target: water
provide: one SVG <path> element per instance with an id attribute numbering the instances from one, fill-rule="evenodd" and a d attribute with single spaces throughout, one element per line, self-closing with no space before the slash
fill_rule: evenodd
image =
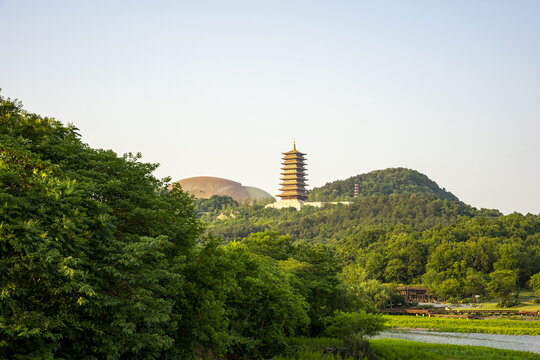
<path id="1" fill-rule="evenodd" d="M 492 334 L 470 333 L 436 332 L 432 332 L 416 330 L 395 330 L 391 331 L 385 331 L 372 338 L 381 339 L 385 338 L 409 340 L 430 343 L 435 343 L 461 345 L 483 346 L 488 347 L 503 349 L 522 351 L 528 351 L 540 354 L 540 336 L 522 335 L 502 335 Z"/>

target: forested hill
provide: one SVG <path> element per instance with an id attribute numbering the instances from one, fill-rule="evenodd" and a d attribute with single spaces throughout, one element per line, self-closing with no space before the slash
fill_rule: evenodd
<path id="1" fill-rule="evenodd" d="M 217 210 L 213 213 L 206 214 L 202 217 L 208 224 L 208 232 L 222 237 L 227 241 L 243 238 L 253 232 L 271 230 L 284 234 L 288 234 L 295 239 L 302 239 L 308 241 L 320 241 L 325 242 L 344 238 L 366 226 L 373 225 L 391 225 L 400 224 L 409 225 L 417 229 L 427 229 L 439 224 L 448 225 L 455 223 L 461 216 L 470 218 L 481 216 L 492 218 L 496 218 L 503 215 L 496 210 L 478 210 L 468 205 L 458 202 L 438 199 L 434 195 L 420 194 L 392 194 L 390 195 L 377 195 L 361 198 L 350 205 L 331 205 L 320 208 L 306 206 L 300 212 L 293 209 L 268 209 L 261 206 L 247 207 L 240 207 Z M 235 213 L 226 219 L 216 217 L 222 212 L 227 213 Z"/>
<path id="2" fill-rule="evenodd" d="M 353 197 L 354 186 L 358 182 L 360 189 L 360 198 L 376 195 L 405 194 L 424 194 L 433 195 L 439 199 L 453 201 L 460 201 L 457 197 L 443 188 L 423 174 L 415 170 L 403 168 L 390 168 L 382 170 L 377 170 L 364 174 L 357 175 L 344 180 L 339 180 L 328 183 L 321 187 L 315 188 L 309 193 L 309 201 L 338 201 L 349 200 Z"/>

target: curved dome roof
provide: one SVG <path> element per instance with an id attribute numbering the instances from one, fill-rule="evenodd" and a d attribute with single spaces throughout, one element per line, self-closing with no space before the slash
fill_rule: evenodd
<path id="1" fill-rule="evenodd" d="M 209 198 L 214 195 L 224 196 L 228 196 L 237 202 L 242 203 L 247 201 L 251 202 L 264 200 L 266 202 L 273 200 L 276 201 L 269 193 L 261 189 L 255 187 L 245 186 L 235 181 L 216 177 L 204 176 L 183 179 L 175 182 L 179 184 L 184 191 L 198 198 Z"/>
<path id="2" fill-rule="evenodd" d="M 269 193 L 259 188 L 248 186 L 243 186 L 243 187 L 247 194 L 250 200 L 261 201 L 268 201 L 272 200 L 275 201 L 275 198 Z"/>

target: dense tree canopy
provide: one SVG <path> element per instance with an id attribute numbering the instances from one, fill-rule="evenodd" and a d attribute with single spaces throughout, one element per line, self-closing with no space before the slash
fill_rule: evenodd
<path id="1" fill-rule="evenodd" d="M 414 194 L 394 194 L 365 197 L 349 205 L 327 205 L 320 209 L 306 205 L 300 212 L 291 208 L 279 210 L 260 206 L 230 208 L 220 213 L 227 215 L 234 214 L 225 218 L 219 218 L 214 214 L 204 214 L 201 219 L 208 222 L 208 231 L 227 240 L 240 239 L 246 237 L 253 232 L 259 232 L 268 229 L 292 236 L 294 240 L 302 240 L 324 242 L 343 239 L 360 231 L 370 225 L 389 225 L 402 224 L 411 225 L 418 229 L 427 229 L 439 224 L 448 225 L 454 223 L 462 216 L 468 217 L 483 216 L 488 218 L 497 217 L 501 215 L 498 211 L 488 210 L 478 210 L 467 205 L 461 203 L 438 199 L 432 195 Z"/>
<path id="2" fill-rule="evenodd" d="M 396 284 L 426 284 L 437 297 L 448 299 L 495 296 L 506 302 L 517 288 L 528 284 L 538 291 L 540 264 L 540 216 L 515 214 L 505 216 L 494 210 L 478 210 L 463 203 L 423 175 L 408 169 L 389 169 L 331 184 L 311 193 L 329 200 L 342 199 L 348 186 L 360 180 L 363 195 L 352 204 L 280 210 L 241 205 L 224 196 L 195 201 L 177 187 L 169 188 L 168 179 L 157 179 L 152 174 L 158 165 L 141 162 L 139 154 L 119 156 L 111 150 L 93 149 L 83 142 L 74 126 L 24 111 L 20 103 L 0 97 L 0 357 L 17 359 L 36 358 L 134 359 L 265 358 L 287 351 L 286 337 L 297 335 L 316 336 L 339 335 L 351 343 L 379 330 L 382 323 L 375 308 L 404 302 L 395 292 Z"/>
<path id="3" fill-rule="evenodd" d="M 505 216 L 494 210 L 478 210 L 462 203 L 437 199 L 434 195 L 412 194 L 390 194 L 362 198 L 350 205 L 332 205 L 321 208 L 305 207 L 300 211 L 289 209 L 278 210 L 259 207 L 244 207 L 230 208 L 225 211 L 235 216 L 219 219 L 214 215 L 205 215 L 201 218 L 209 222 L 208 231 L 229 240 L 246 236 L 253 232 L 269 229 L 282 234 L 288 234 L 293 240 L 304 243 L 319 243 L 331 247 L 340 259 L 345 277 L 352 286 L 357 288 L 355 281 L 371 288 L 379 288 L 380 292 L 372 298 L 382 307 L 391 299 L 382 286 L 367 283 L 371 279 L 381 283 L 421 284 L 428 285 L 436 296 L 442 299 L 463 299 L 478 295 L 483 298 L 497 295 L 489 290 L 490 274 L 495 271 L 517 271 L 516 287 L 524 286 L 532 275 L 540 270 L 540 216 L 513 214 Z"/>
<path id="4" fill-rule="evenodd" d="M 298 334 L 325 335 L 323 317 L 335 310 L 373 309 L 368 303 L 355 300 L 339 277 L 341 265 L 325 246 L 295 245 L 290 238 L 273 233 L 255 234 L 241 242 L 232 242 L 224 246 L 211 237 L 202 237 L 203 224 L 197 215 L 197 210 L 217 215 L 224 209 L 237 208 L 238 204 L 226 198 L 214 198 L 194 206 L 193 199 L 176 187 L 169 190 L 167 179 L 157 179 L 152 174 L 157 165 L 140 162 L 140 154 L 119 156 L 110 150 L 94 149 L 82 142 L 75 126 L 65 126 L 56 120 L 25 112 L 20 103 L 0 96 L 0 306 L 0 357 L 4 358 L 169 359 L 192 359 L 205 357 L 264 358 L 286 351 L 286 337 Z"/>
<path id="5" fill-rule="evenodd" d="M 359 198 L 382 195 L 399 194 L 421 194 L 432 195 L 439 199 L 458 202 L 460 200 L 451 193 L 439 187 L 435 182 L 431 180 L 425 175 L 414 170 L 403 168 L 388 168 L 354 176 L 344 180 L 339 180 L 328 183 L 321 187 L 315 188 L 309 193 L 309 201 L 336 201 L 353 200 L 355 183 L 359 185 Z"/>
<path id="6" fill-rule="evenodd" d="M 137 156 L 118 157 L 113 151 L 94 150 L 82 143 L 75 127 L 63 126 L 59 121 L 24 112 L 19 103 L 2 98 L 0 106 L 0 201 L 2 205 L 0 238 L 1 316 L 3 345 L 0 349 L 7 358 L 26 358 L 30 353 L 37 357 L 51 356 L 73 358 L 82 353 L 91 358 L 131 356 L 136 357 L 156 357 L 173 343 L 171 335 L 174 331 L 172 306 L 182 294 L 182 267 L 194 247 L 203 226 L 195 216 L 190 198 L 178 190 L 165 191 L 165 182 L 150 175 L 157 165 L 140 163 Z"/>

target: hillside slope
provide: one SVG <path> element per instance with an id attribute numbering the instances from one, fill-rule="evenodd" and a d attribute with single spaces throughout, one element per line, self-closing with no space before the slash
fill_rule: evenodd
<path id="1" fill-rule="evenodd" d="M 208 231 L 213 234 L 222 237 L 227 241 L 243 238 L 253 232 L 271 230 L 290 235 L 296 240 L 301 239 L 308 241 L 320 241 L 324 242 L 344 238 L 366 226 L 375 225 L 392 225 L 401 224 L 411 226 L 419 230 L 427 229 L 437 225 L 449 225 L 454 223 L 461 217 L 472 218 L 478 216 L 484 216 L 490 218 L 495 218 L 501 215 L 498 211 L 485 209 L 479 210 L 460 202 L 441 200 L 430 194 L 393 194 L 364 197 L 350 205 L 329 205 L 322 208 L 305 207 L 300 211 L 289 209 L 276 210 L 259 206 L 230 209 L 234 216 L 224 219 L 216 217 L 219 213 L 204 215 L 203 220 L 208 223 Z"/>
<path id="2" fill-rule="evenodd" d="M 360 189 L 360 198 L 376 195 L 405 194 L 418 194 L 433 195 L 438 199 L 458 202 L 460 200 L 456 196 L 442 188 L 436 183 L 423 174 L 415 170 L 403 168 L 390 168 L 382 170 L 377 170 L 364 174 L 357 175 L 344 180 L 339 180 L 328 183 L 321 187 L 315 188 L 309 193 L 309 201 L 333 201 L 348 200 L 352 199 L 354 188 L 354 184 L 358 182 Z"/>

